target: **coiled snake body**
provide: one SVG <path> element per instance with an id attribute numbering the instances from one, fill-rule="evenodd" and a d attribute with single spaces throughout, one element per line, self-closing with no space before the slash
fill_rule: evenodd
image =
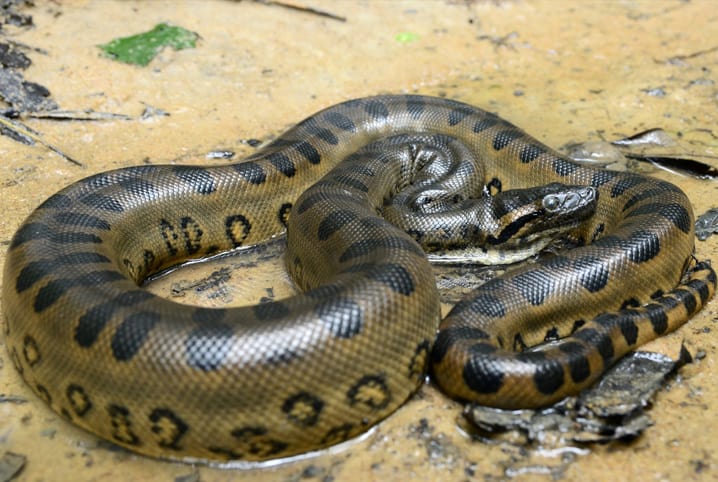
<path id="1" fill-rule="evenodd" d="M 681 325 L 713 295 L 716 277 L 708 263 L 693 264 L 693 213 L 686 195 L 672 184 L 640 175 L 599 170 L 572 162 L 498 117 L 460 102 L 420 96 L 384 96 L 341 103 L 310 117 L 242 162 L 222 167 L 144 166 L 104 172 L 73 184 L 44 202 L 18 230 L 9 248 L 3 287 L 7 348 L 16 367 L 32 390 L 67 420 L 141 454 L 185 460 L 266 460 L 324 447 L 360 433 L 395 410 L 422 383 L 428 363 L 438 384 L 453 397 L 501 407 L 541 406 L 591 385 L 608 365 L 634 347 Z M 304 294 L 252 307 L 216 309 L 183 306 L 153 295 L 136 286 L 150 274 L 186 259 L 258 243 L 282 232 L 287 226 L 287 266 Z M 528 257 L 556 228 L 577 247 L 520 267 L 485 284 L 444 318 L 437 338 L 439 302 L 432 271 L 416 241 L 432 249 L 482 242 L 476 252 L 492 259 L 513 252 Z M 529 346 L 561 338 L 544 350 L 525 350 Z M 467 180 L 469 186 L 451 195 L 455 179 Z M 377 217 L 377 210 L 393 219 L 404 231 Z M 453 165 L 444 162 L 452 152 L 460 157 Z"/>

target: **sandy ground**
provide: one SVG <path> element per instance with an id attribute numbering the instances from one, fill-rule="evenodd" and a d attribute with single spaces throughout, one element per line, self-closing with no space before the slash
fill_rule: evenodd
<path id="1" fill-rule="evenodd" d="M 688 154 L 718 156 L 716 71 L 718 67 L 717 10 L 711 1 L 592 2 L 546 1 L 308 1 L 304 3 L 346 17 L 346 22 L 247 1 L 72 1 L 36 2 L 33 29 L 2 28 L 11 39 L 47 52 L 35 54 L 25 77 L 48 87 L 62 108 L 126 114 L 130 120 L 84 122 L 25 120 L 48 140 L 84 164 L 81 168 L 41 147 L 29 147 L 0 136 L 1 244 L 7 246 L 14 231 L 35 206 L 64 185 L 104 169 L 143 163 L 207 163 L 204 152 L 231 148 L 239 157 L 253 150 L 242 140 L 269 139 L 318 109 L 349 98 L 380 93 L 415 92 L 456 98 L 499 113 L 549 145 L 560 147 L 578 141 L 612 139 L 660 126 L 679 139 Z M 690 353 L 706 355 L 684 368 L 658 395 L 649 413 L 655 425 L 635 441 L 551 451 L 508 442 L 488 443 L 469 439 L 459 428 L 460 406 L 429 385 L 369 435 L 334 452 L 261 470 L 226 470 L 156 461 L 119 450 L 70 425 L 50 411 L 22 383 L 4 351 L 0 348 L 0 456 L 7 451 L 27 457 L 17 480 L 250 481 L 277 480 L 551 480 L 718 480 L 718 445 L 711 429 L 718 423 L 718 351 L 715 334 L 718 306 L 715 300 L 684 328 L 646 348 L 671 352 L 683 341 Z M 102 58 L 97 45 L 118 37 L 148 30 L 160 22 L 170 22 L 201 34 L 197 49 L 164 52 L 145 69 Z M 717 183 L 658 173 L 687 190 L 698 214 L 715 205 Z M 716 240 L 696 244 L 698 257 L 716 259 Z M 147 104 L 171 115 L 140 120 Z"/>

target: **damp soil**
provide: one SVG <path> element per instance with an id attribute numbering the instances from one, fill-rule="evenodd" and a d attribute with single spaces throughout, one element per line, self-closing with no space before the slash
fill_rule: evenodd
<path id="1" fill-rule="evenodd" d="M 0 1 L 15 13 L 0 27 L 0 60 L 19 100 L 0 102 L 0 114 L 25 129 L 0 126 L 0 185 L 3 214 L 0 218 L 0 242 L 4 247 L 29 211 L 64 185 L 96 172 L 124 166 L 165 163 L 220 165 L 243 157 L 311 113 L 342 100 L 381 93 L 417 93 L 455 98 L 500 114 L 544 142 L 567 152 L 581 142 L 605 143 L 661 127 L 677 144 L 663 148 L 656 156 L 699 160 L 714 169 L 718 166 L 718 92 L 715 81 L 718 64 L 718 41 L 713 42 L 718 13 L 711 1 L 571 2 L 567 0 L 342 2 L 303 0 L 290 9 L 271 2 L 209 0 L 204 2 L 71 0 L 60 2 Z M 25 387 L 0 345 L 0 480 L 346 481 L 385 480 L 711 480 L 718 478 L 718 442 L 709 427 L 718 426 L 718 340 L 718 303 L 713 299 L 701 313 L 675 333 L 642 347 L 627 377 L 648 371 L 645 391 L 626 390 L 620 375 L 607 396 L 569 403 L 549 413 L 488 414 L 450 400 L 429 383 L 393 415 L 363 437 L 328 452 L 270 467 L 235 470 L 164 462 L 134 455 L 72 426 L 50 411 Z M 236 306 L 285 296 L 295 289 L 283 269 L 280 242 L 249 253 L 177 269 L 151 282 L 148 288 L 178 302 L 211 306 Z M 113 40 L 151 30 L 160 24 L 180 26 L 199 35 L 194 49 L 163 49 L 144 67 L 117 62 L 97 48 Z M 676 183 L 689 194 L 697 215 L 718 207 L 718 182 L 712 178 L 631 162 L 616 168 L 641 170 Z M 460 294 L 495 273 L 465 268 L 436 271 L 447 308 Z M 696 257 L 718 259 L 718 237 L 697 241 Z M 588 404 L 600 413 L 579 412 L 583 427 L 568 415 Z"/>

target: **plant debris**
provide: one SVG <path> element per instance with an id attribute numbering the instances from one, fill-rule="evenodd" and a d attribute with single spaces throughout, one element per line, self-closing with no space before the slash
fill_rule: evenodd
<path id="1" fill-rule="evenodd" d="M 110 57 L 121 62 L 142 66 L 146 66 L 164 47 L 170 47 L 176 50 L 195 48 L 199 35 L 182 27 L 174 26 L 164 23 L 159 23 L 152 30 L 131 36 L 115 39 L 107 43 L 98 46 Z"/>
<path id="2" fill-rule="evenodd" d="M 695 223 L 695 232 L 696 236 L 700 241 L 704 241 L 714 234 L 718 234 L 718 208 L 711 208 L 703 214 L 698 217 Z"/>
<path id="3" fill-rule="evenodd" d="M 597 385 L 583 392 L 577 397 L 570 397 L 549 408 L 537 410 L 505 410 L 473 405 L 467 406 L 463 415 L 473 426 L 476 437 L 492 438 L 511 430 L 522 435 L 525 443 L 538 443 L 544 446 L 564 446 L 576 443 L 606 442 L 613 440 L 631 440 L 639 435 L 653 423 L 644 410 L 651 404 L 653 395 L 661 388 L 667 376 L 692 358 L 683 347 L 677 361 L 661 354 L 646 352 L 633 352 L 622 359 L 607 372 Z"/>
<path id="4" fill-rule="evenodd" d="M 23 455 L 15 453 L 6 450 L 0 457 L 0 482 L 4 482 L 12 480 L 17 476 L 18 476 L 25 466 L 26 462 L 26 457 Z"/>
<path id="5" fill-rule="evenodd" d="M 639 163 L 648 163 L 657 168 L 679 175 L 690 175 L 699 179 L 713 179 L 718 178 L 718 160 L 712 156 L 692 153 L 678 143 L 670 134 L 659 128 L 652 128 L 627 137 L 609 142 L 605 141 L 594 141 L 566 146 L 568 156 L 575 160 L 583 162 L 591 162 L 613 170 L 641 170 Z"/>

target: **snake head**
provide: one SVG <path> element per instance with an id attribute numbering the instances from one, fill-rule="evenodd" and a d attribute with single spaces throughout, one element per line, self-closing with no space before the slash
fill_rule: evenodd
<path id="1" fill-rule="evenodd" d="M 488 238 L 488 243 L 505 247 L 524 246 L 543 241 L 548 242 L 576 227 L 595 212 L 598 199 L 598 192 L 596 188 L 589 186 L 568 185 L 556 183 L 522 189 L 507 190 L 493 196 L 494 215 L 501 220 L 497 234 Z"/>

